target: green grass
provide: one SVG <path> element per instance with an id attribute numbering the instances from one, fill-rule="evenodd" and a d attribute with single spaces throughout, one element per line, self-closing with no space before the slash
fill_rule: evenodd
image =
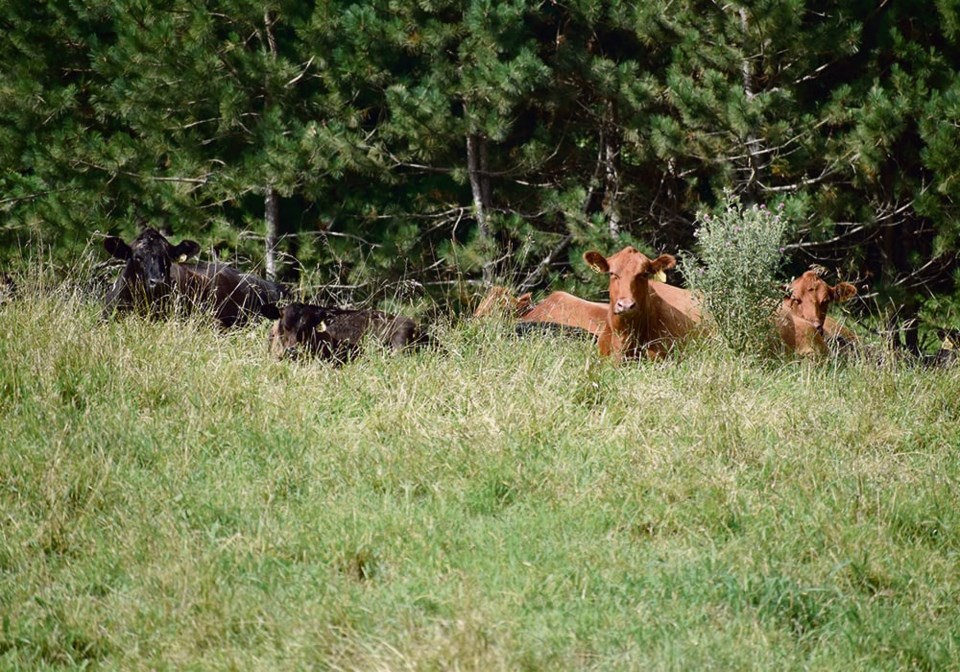
<path id="1" fill-rule="evenodd" d="M 960 669 L 960 369 L 935 371 L 839 362 L 766 364 L 690 347 L 682 359 L 612 367 L 599 361 L 590 343 L 548 335 L 516 339 L 507 325 L 460 322 L 436 327 L 442 350 L 399 356 L 376 352 L 343 367 L 270 361 L 265 353 L 266 324 L 227 334 L 202 321 L 99 320 L 99 307 L 62 287 L 27 293 L 0 312 L 0 669 L 456 669 L 479 670 L 636 669 Z"/>

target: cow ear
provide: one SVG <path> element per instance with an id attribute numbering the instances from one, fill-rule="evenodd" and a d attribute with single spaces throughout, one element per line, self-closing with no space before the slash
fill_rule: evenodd
<path id="1" fill-rule="evenodd" d="M 857 293 L 857 289 L 853 284 L 845 282 L 839 282 L 832 290 L 833 297 L 836 302 L 844 302 L 853 298 Z"/>
<path id="2" fill-rule="evenodd" d="M 585 261 L 595 272 L 604 274 L 609 273 L 609 265 L 606 258 L 603 255 L 596 251 L 589 251 L 583 254 L 583 257 Z"/>
<path id="3" fill-rule="evenodd" d="M 129 260 L 132 255 L 132 250 L 129 245 L 124 242 L 121 238 L 113 236 L 109 236 L 104 239 L 104 247 L 106 251 L 116 258 L 124 260 Z"/>
<path id="4" fill-rule="evenodd" d="M 652 272 L 655 273 L 675 268 L 676 264 L 676 259 L 673 255 L 663 254 L 651 262 L 652 268 Z"/>
<path id="5" fill-rule="evenodd" d="M 517 297 L 515 305 L 515 312 L 518 317 L 528 312 L 532 309 L 532 292 L 527 292 Z"/>
<path id="6" fill-rule="evenodd" d="M 262 306 L 261 310 L 261 314 L 268 319 L 280 319 L 280 311 L 276 303 L 269 303 Z"/>
<path id="7" fill-rule="evenodd" d="M 172 249 L 171 258 L 181 262 L 185 261 L 190 258 L 198 255 L 200 251 L 200 246 L 196 241 L 190 240 L 183 240 Z"/>

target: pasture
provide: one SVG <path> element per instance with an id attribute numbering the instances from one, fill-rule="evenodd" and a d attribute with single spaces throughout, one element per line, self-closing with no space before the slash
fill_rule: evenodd
<path id="1" fill-rule="evenodd" d="M 683 357 L 613 366 L 589 342 L 547 334 L 517 338 L 509 324 L 452 320 L 432 329 L 441 349 L 401 355 L 378 351 L 344 366 L 274 361 L 266 356 L 267 322 L 224 333 L 202 319 L 100 321 L 100 307 L 67 285 L 38 289 L 35 281 L 0 314 L 0 669 L 411 669 L 516 670 L 601 669 L 959 669 L 960 661 L 960 367 L 938 370 L 845 361 L 764 363 L 734 357 L 708 345 L 689 348 Z"/>

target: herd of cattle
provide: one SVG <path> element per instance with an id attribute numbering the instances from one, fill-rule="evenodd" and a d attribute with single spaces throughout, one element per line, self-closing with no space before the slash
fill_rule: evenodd
<path id="1" fill-rule="evenodd" d="M 305 356 L 341 362 L 355 355 L 367 335 L 396 350 L 428 343 L 429 338 L 408 318 L 368 309 L 355 310 L 289 301 L 289 291 L 281 285 L 216 262 L 187 261 L 201 251 L 197 242 L 186 240 L 174 246 L 160 232 L 148 227 L 129 245 L 118 237 L 106 237 L 104 247 L 112 256 L 126 262 L 123 271 L 106 294 L 104 315 L 132 311 L 165 315 L 177 302 L 185 306 L 208 306 L 223 327 L 235 327 L 259 316 L 275 321 L 268 335 L 268 349 L 274 356 L 295 358 Z M 474 312 L 476 317 L 499 313 L 517 319 L 518 327 L 555 326 L 588 332 L 595 338 L 601 355 L 613 359 L 662 357 L 704 329 L 706 322 L 691 292 L 662 282 L 663 272 L 677 265 L 674 257 L 666 253 L 652 260 L 630 246 L 607 258 L 594 250 L 583 255 L 590 268 L 609 277 L 609 303 L 591 302 L 557 290 L 536 304 L 529 293 L 514 297 L 503 287 L 492 287 Z M 813 270 L 794 280 L 776 313 L 772 337 L 778 339 L 786 351 L 801 355 L 825 354 L 829 341 L 851 344 L 857 336 L 826 314 L 831 304 L 855 297 L 857 289 L 845 281 L 831 287 Z"/>

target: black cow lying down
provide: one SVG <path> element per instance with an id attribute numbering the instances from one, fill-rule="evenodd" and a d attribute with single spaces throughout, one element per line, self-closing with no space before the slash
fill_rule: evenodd
<path id="1" fill-rule="evenodd" d="M 182 299 L 176 304 L 191 309 L 198 307 L 212 310 L 216 319 L 226 328 L 242 325 L 252 317 L 264 315 L 263 309 L 266 304 L 277 302 L 287 291 L 280 285 L 237 270 L 225 264 L 201 262 L 185 263 L 187 259 L 199 253 L 200 247 L 195 241 L 185 240 L 174 246 L 156 229 L 145 228 L 131 244 L 112 236 L 104 239 L 104 247 L 113 256 L 126 262 L 124 269 L 106 295 L 104 312 L 105 316 L 133 311 L 154 315 L 167 313 L 177 298 Z"/>
<path id="2" fill-rule="evenodd" d="M 369 309 L 354 310 L 293 302 L 280 308 L 274 304 L 265 305 L 265 315 L 276 320 L 268 335 L 268 348 L 271 354 L 278 358 L 288 358 L 315 357 L 319 359 L 343 362 L 359 354 L 362 341 L 368 334 L 385 347 L 398 350 L 425 344 L 428 340 L 412 319 Z"/>

